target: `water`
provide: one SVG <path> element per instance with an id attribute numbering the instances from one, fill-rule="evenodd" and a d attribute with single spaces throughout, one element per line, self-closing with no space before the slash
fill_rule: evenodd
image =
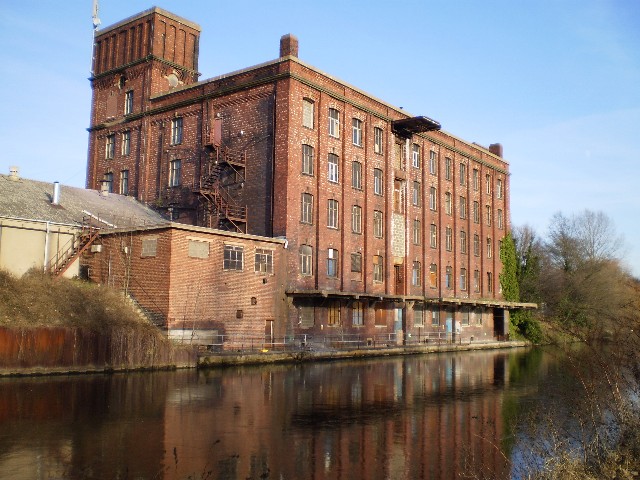
<path id="1" fill-rule="evenodd" d="M 214 370 L 6 379 L 0 380 L 0 479 L 337 479 L 446 479 L 469 475 L 473 478 L 508 478 L 513 470 L 510 459 L 514 453 L 513 417 L 538 399 L 539 386 L 552 359 L 539 351 L 522 349 L 289 365 L 233 368 Z"/>

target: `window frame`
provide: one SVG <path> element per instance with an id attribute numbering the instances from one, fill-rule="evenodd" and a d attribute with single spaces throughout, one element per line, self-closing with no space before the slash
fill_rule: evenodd
<path id="1" fill-rule="evenodd" d="M 313 225 L 313 208 L 314 200 L 313 195 L 307 192 L 301 192 L 301 213 L 300 222 L 306 224 Z"/>
<path id="2" fill-rule="evenodd" d="M 120 171 L 119 194 L 121 195 L 125 195 L 125 196 L 129 194 L 129 171 L 128 169 L 124 169 Z"/>
<path id="3" fill-rule="evenodd" d="M 183 140 L 183 117 L 176 117 L 171 120 L 171 145 L 178 145 L 182 144 Z"/>
<path id="4" fill-rule="evenodd" d="M 378 210 L 374 210 L 373 215 L 373 236 L 376 238 L 384 238 L 384 216 L 382 211 Z"/>
<path id="5" fill-rule="evenodd" d="M 310 145 L 306 144 L 302 144 L 302 174 L 305 175 L 314 176 L 314 147 Z"/>
<path id="6" fill-rule="evenodd" d="M 421 168 L 421 166 L 420 145 L 416 143 L 412 143 L 412 166 L 417 169 Z"/>
<path id="7" fill-rule="evenodd" d="M 435 249 L 438 245 L 438 239 L 437 224 L 433 223 L 430 226 L 430 247 Z"/>
<path id="8" fill-rule="evenodd" d="M 337 109 L 330 107 L 328 111 L 328 133 L 330 137 L 336 138 L 340 138 L 340 113 Z"/>
<path id="9" fill-rule="evenodd" d="M 339 254 L 338 250 L 330 247 L 327 251 L 327 276 L 333 278 L 338 278 L 339 270 Z"/>
<path id="10" fill-rule="evenodd" d="M 129 115 L 133 113 L 134 101 L 134 92 L 133 90 L 129 90 L 125 92 L 125 94 L 124 115 Z"/>
<path id="11" fill-rule="evenodd" d="M 303 98 L 302 126 L 310 129 L 314 129 L 315 119 L 315 102 L 308 98 Z M 308 123 L 310 119 L 310 124 Z"/>
<path id="12" fill-rule="evenodd" d="M 313 249 L 310 245 L 302 244 L 299 249 L 299 255 L 300 261 L 299 265 L 300 269 L 300 276 L 313 276 Z"/>
<path id="13" fill-rule="evenodd" d="M 362 162 L 355 160 L 352 163 L 352 188 L 359 190 L 362 190 Z"/>
<path id="14" fill-rule="evenodd" d="M 254 252 L 254 272 L 266 275 L 272 275 L 274 272 L 273 264 L 274 250 L 261 248 L 256 248 Z"/>
<path id="15" fill-rule="evenodd" d="M 362 232 L 362 207 L 359 205 L 352 205 L 352 233 L 361 234 Z"/>
<path id="16" fill-rule="evenodd" d="M 384 194 L 384 175 L 383 170 L 378 168 L 374 168 L 373 172 L 374 176 L 374 180 L 373 184 L 374 190 L 374 195 L 383 196 Z"/>
<path id="17" fill-rule="evenodd" d="M 182 170 L 181 159 L 171 159 L 169 165 L 169 171 L 168 186 L 172 188 L 178 187 L 182 184 L 181 182 Z"/>
<path id="18" fill-rule="evenodd" d="M 383 283 L 384 279 L 384 260 L 383 256 L 379 255 L 373 255 L 373 283 Z"/>
<path id="19" fill-rule="evenodd" d="M 355 117 L 352 119 L 352 142 L 354 146 L 362 147 L 363 143 L 363 121 Z"/>
<path id="20" fill-rule="evenodd" d="M 382 128 L 378 127 L 374 127 L 374 153 L 379 154 L 383 154 L 384 152 L 383 144 L 384 142 L 384 132 Z"/>
<path id="21" fill-rule="evenodd" d="M 225 244 L 223 248 L 223 271 L 244 271 L 244 246 L 229 244 Z"/>
<path id="22" fill-rule="evenodd" d="M 115 133 L 111 133 L 113 134 L 108 134 L 105 139 L 105 159 L 109 160 L 114 158 L 115 154 Z"/>
<path id="23" fill-rule="evenodd" d="M 327 227 L 329 228 L 338 229 L 339 225 L 339 204 L 338 200 L 334 199 L 327 199 Z"/>
<path id="24" fill-rule="evenodd" d="M 412 270 L 412 285 L 415 286 L 421 286 L 421 263 L 418 261 L 413 261 Z"/>
<path id="25" fill-rule="evenodd" d="M 327 178 L 329 182 L 334 183 L 339 183 L 339 156 L 334 153 L 328 153 L 327 160 Z"/>
<path id="26" fill-rule="evenodd" d="M 122 133 L 121 140 L 121 154 L 122 156 L 126 156 L 130 155 L 131 133 L 130 129 Z"/>

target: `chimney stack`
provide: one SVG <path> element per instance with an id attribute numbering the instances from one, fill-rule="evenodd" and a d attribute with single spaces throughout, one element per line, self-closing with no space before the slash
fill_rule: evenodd
<path id="1" fill-rule="evenodd" d="M 9 169 L 9 174 L 10 180 L 14 181 L 18 181 L 19 179 L 19 170 L 17 166 L 10 166 Z"/>
<path id="2" fill-rule="evenodd" d="M 502 157 L 503 155 L 503 148 L 501 144 L 500 143 L 496 143 L 494 144 L 490 144 L 489 149 L 490 152 L 497 156 Z"/>
<path id="3" fill-rule="evenodd" d="M 291 34 L 286 34 L 281 37 L 280 42 L 280 57 L 291 56 L 298 57 L 298 41 L 297 37 Z"/>

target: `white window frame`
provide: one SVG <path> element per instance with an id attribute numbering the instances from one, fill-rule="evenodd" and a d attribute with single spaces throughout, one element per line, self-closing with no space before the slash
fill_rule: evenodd
<path id="1" fill-rule="evenodd" d="M 328 115 L 328 131 L 329 135 L 335 138 L 339 138 L 340 136 L 339 132 L 340 128 L 340 113 L 337 109 L 329 108 Z"/>
<path id="2" fill-rule="evenodd" d="M 362 146 L 363 131 L 362 128 L 362 121 L 357 118 L 352 118 L 352 133 L 353 131 L 352 138 L 353 144 L 357 146 Z"/>
<path id="3" fill-rule="evenodd" d="M 338 278 L 339 259 L 339 255 L 338 250 L 333 248 L 329 248 L 327 252 L 327 277 Z"/>
<path id="4" fill-rule="evenodd" d="M 182 144 L 183 140 L 183 117 L 176 117 L 171 120 L 171 145 L 177 145 Z"/>
<path id="5" fill-rule="evenodd" d="M 379 238 L 383 238 L 384 229 L 383 224 L 384 226 L 384 221 L 383 212 L 379 210 L 374 210 L 373 219 L 373 233 L 374 237 Z"/>
<path id="6" fill-rule="evenodd" d="M 237 245 L 224 245 L 223 254 L 223 270 L 228 271 L 243 271 L 244 267 L 244 247 Z"/>
<path id="7" fill-rule="evenodd" d="M 314 148 L 311 146 L 303 143 L 302 148 L 302 174 L 313 176 L 314 174 Z"/>
<path id="8" fill-rule="evenodd" d="M 313 195 L 305 192 L 301 193 L 301 223 L 309 224 L 313 224 Z"/>
<path id="9" fill-rule="evenodd" d="M 362 190 L 362 163 L 358 161 L 352 161 L 352 187 L 358 190 Z"/>
<path id="10" fill-rule="evenodd" d="M 181 159 L 172 159 L 169 164 L 169 172 L 168 187 L 177 187 L 181 185 L 181 169 L 182 171 Z"/>
<path id="11" fill-rule="evenodd" d="M 374 194 L 377 195 L 382 196 L 384 193 L 384 183 L 383 176 L 384 178 L 383 170 L 381 169 L 375 168 L 374 171 Z"/>
<path id="12" fill-rule="evenodd" d="M 415 168 L 419 168 L 421 167 L 420 156 L 420 145 L 415 143 L 413 144 L 412 145 L 412 166 Z"/>
<path id="13" fill-rule="evenodd" d="M 384 150 L 383 146 L 384 138 L 384 132 L 382 128 L 378 127 L 374 127 L 374 153 L 379 154 L 383 154 Z"/>
<path id="14" fill-rule="evenodd" d="M 362 234 L 362 207 L 358 205 L 352 205 L 352 233 Z"/>
<path id="15" fill-rule="evenodd" d="M 338 155 L 329 152 L 328 157 L 328 168 L 327 173 L 328 177 L 328 181 L 334 183 L 339 183 L 339 159 Z"/>
<path id="16" fill-rule="evenodd" d="M 130 154 L 131 132 L 132 131 L 128 130 L 122 133 L 122 135 L 121 142 L 122 140 L 121 148 L 121 152 L 122 156 L 127 156 Z"/>
<path id="17" fill-rule="evenodd" d="M 337 229 L 339 224 L 339 202 L 334 199 L 328 199 L 327 204 L 327 227 Z"/>

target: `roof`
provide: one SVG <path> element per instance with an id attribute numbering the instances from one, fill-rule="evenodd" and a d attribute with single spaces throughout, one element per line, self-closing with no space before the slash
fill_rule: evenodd
<path id="1" fill-rule="evenodd" d="M 45 182 L 13 177 L 0 174 L 0 217 L 21 219 L 72 225 L 81 225 L 84 217 L 92 216 L 94 220 L 100 219 L 105 226 L 115 226 L 119 227 L 132 226 L 152 225 L 168 222 L 165 218 L 145 205 L 131 197 L 111 193 L 104 195 L 97 191 L 61 185 L 59 205 L 52 205 L 54 184 Z"/>

